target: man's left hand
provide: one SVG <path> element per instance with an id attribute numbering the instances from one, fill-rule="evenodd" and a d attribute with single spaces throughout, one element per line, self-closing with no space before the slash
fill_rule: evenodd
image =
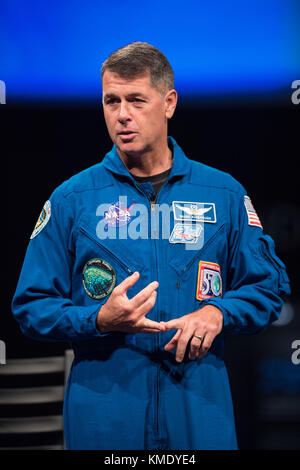
<path id="1" fill-rule="evenodd" d="M 162 322 L 165 326 L 167 331 L 176 328 L 177 332 L 165 347 L 165 351 L 170 351 L 177 347 L 176 356 L 176 361 L 181 362 L 183 360 L 188 342 L 192 338 L 190 345 L 189 358 L 192 360 L 203 357 L 209 350 L 215 337 L 221 332 L 223 324 L 223 315 L 220 309 L 214 306 L 208 304 L 202 308 L 184 316 L 166 322 Z"/>

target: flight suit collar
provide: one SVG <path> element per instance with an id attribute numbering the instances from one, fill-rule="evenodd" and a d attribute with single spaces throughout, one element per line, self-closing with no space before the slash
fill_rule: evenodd
<path id="1" fill-rule="evenodd" d="M 169 136 L 168 139 L 168 145 L 173 151 L 173 159 L 171 171 L 169 175 L 169 180 L 174 177 L 181 176 L 185 176 L 189 172 L 191 163 L 175 140 L 175 139 Z M 103 166 L 115 174 L 120 175 L 126 176 L 133 180 L 132 176 L 126 167 L 118 154 L 116 146 L 114 145 L 111 151 L 106 154 L 102 162 Z"/>

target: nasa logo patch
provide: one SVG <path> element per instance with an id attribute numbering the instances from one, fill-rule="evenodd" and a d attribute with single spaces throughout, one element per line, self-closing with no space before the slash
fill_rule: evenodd
<path id="1" fill-rule="evenodd" d="M 121 201 L 113 203 L 108 205 L 104 213 L 104 218 L 100 221 L 110 226 L 121 227 L 119 226 L 127 225 L 130 221 L 132 216 L 130 212 L 134 204 L 133 202 L 130 207 L 128 207 Z"/>
<path id="2" fill-rule="evenodd" d="M 196 295 L 197 300 L 201 300 L 213 297 L 222 297 L 222 282 L 220 266 L 215 263 L 201 261 L 199 262 Z"/>
<path id="3" fill-rule="evenodd" d="M 51 201 L 47 200 L 44 205 L 42 210 L 37 221 L 33 231 L 30 237 L 30 239 L 32 239 L 38 235 L 46 225 L 48 222 L 51 216 Z"/>
<path id="4" fill-rule="evenodd" d="M 91 258 L 85 265 L 83 269 L 82 277 L 83 285 L 85 291 L 92 299 L 98 300 L 103 298 L 110 294 L 115 286 L 116 282 L 116 275 L 115 271 L 111 265 L 106 261 L 102 259 L 98 258 Z"/>

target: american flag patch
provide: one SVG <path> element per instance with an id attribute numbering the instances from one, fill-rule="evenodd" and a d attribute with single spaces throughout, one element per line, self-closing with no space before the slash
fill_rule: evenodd
<path id="1" fill-rule="evenodd" d="M 249 197 L 248 196 L 244 196 L 244 202 L 248 217 L 248 224 L 253 226 L 257 226 L 261 228 L 263 228 L 259 218 L 255 210 Z"/>

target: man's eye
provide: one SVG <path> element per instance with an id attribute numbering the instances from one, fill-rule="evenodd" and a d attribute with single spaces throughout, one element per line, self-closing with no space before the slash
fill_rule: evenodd
<path id="1" fill-rule="evenodd" d="M 134 102 L 135 105 L 138 106 L 142 107 L 145 103 L 145 100 L 140 99 L 136 99 Z"/>
<path id="2" fill-rule="evenodd" d="M 130 101 L 138 103 L 142 103 L 145 101 L 143 99 L 137 98 L 132 98 L 132 100 Z"/>
<path id="3" fill-rule="evenodd" d="M 104 104 L 107 105 L 114 104 L 118 102 L 120 100 L 116 97 L 108 97 L 104 98 Z"/>

